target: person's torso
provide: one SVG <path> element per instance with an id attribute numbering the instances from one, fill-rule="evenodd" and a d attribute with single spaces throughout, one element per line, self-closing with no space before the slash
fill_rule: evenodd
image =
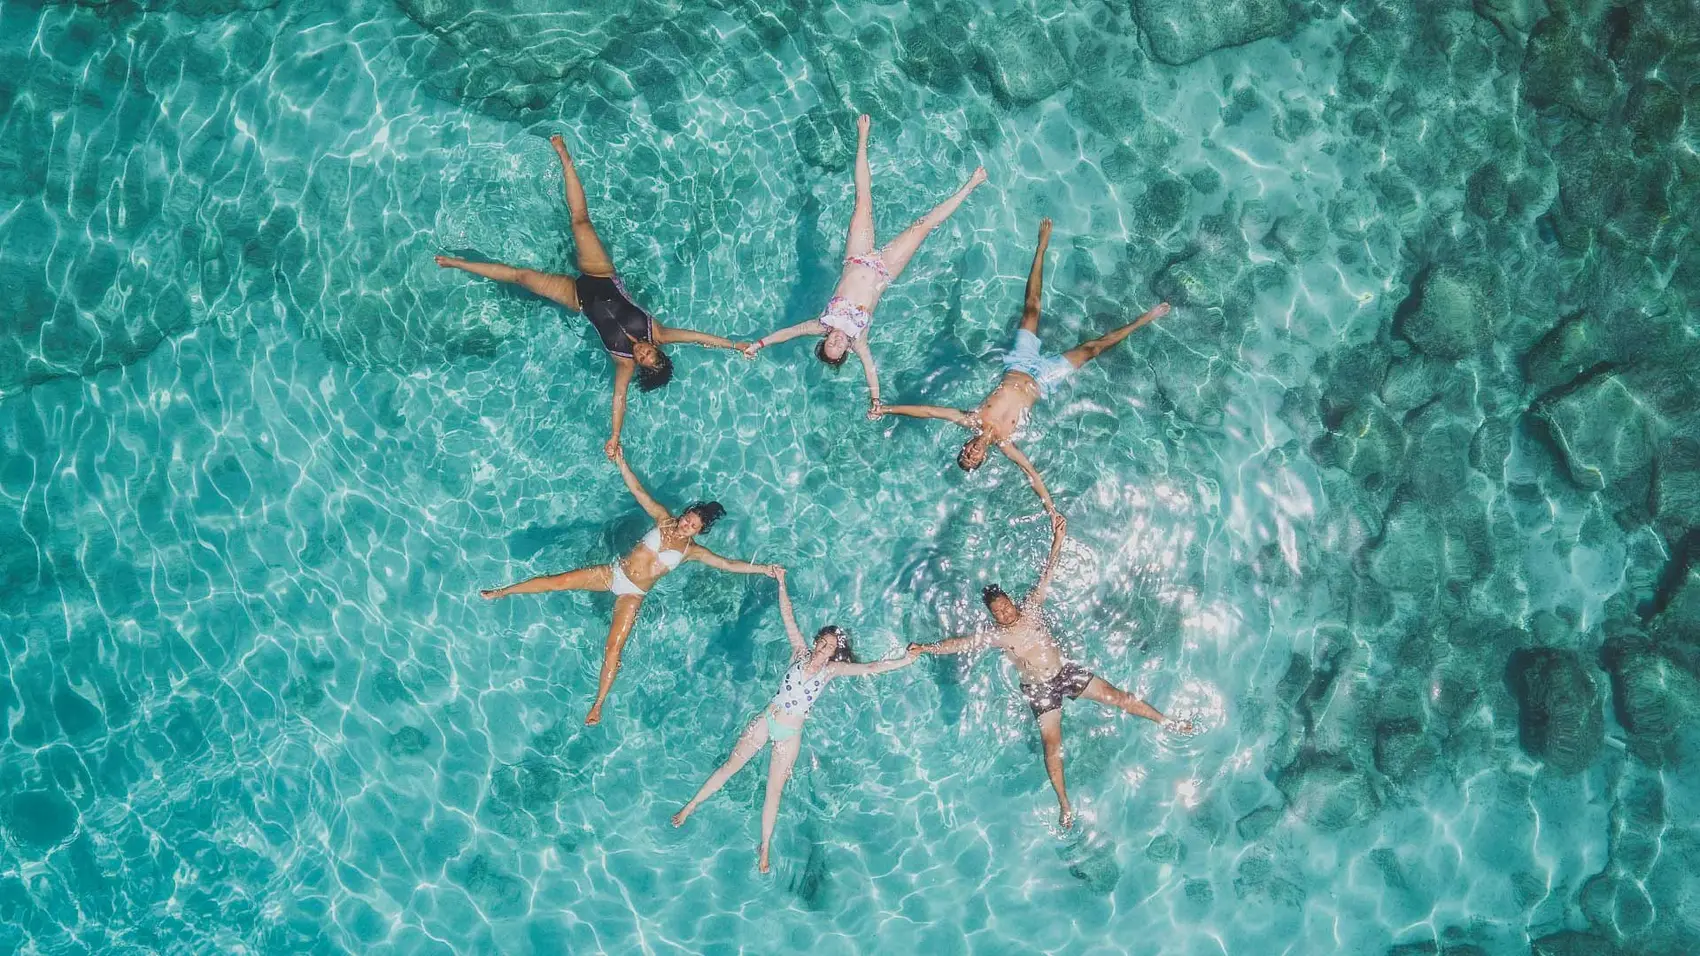
<path id="1" fill-rule="evenodd" d="M 773 699 L 771 706 L 781 716 L 799 722 L 806 717 L 829 679 L 830 662 L 822 662 L 814 672 L 809 673 L 810 657 L 805 657 L 791 664 L 783 677 L 781 684 Z"/>
<path id="2" fill-rule="evenodd" d="M 606 351 L 622 357 L 631 357 L 633 341 L 653 341 L 653 317 L 633 303 L 619 278 L 583 275 L 578 278 L 577 285 L 581 309 L 596 331 Z"/>
<path id="3" fill-rule="evenodd" d="M 871 314 L 888 285 L 872 267 L 859 264 L 848 264 L 843 272 L 833 294 L 859 306 Z"/>
<path id="4" fill-rule="evenodd" d="M 1001 644 L 1008 659 L 1016 666 L 1024 682 L 1035 683 L 1048 680 L 1059 672 L 1064 662 L 1061 652 L 1040 612 L 1023 610 L 1020 620 L 1015 624 L 1002 629 Z"/>
<path id="5" fill-rule="evenodd" d="M 645 540 L 636 545 L 621 562 L 625 574 L 634 584 L 647 590 L 684 560 L 684 555 L 688 548 L 688 543 L 668 543 L 665 536 L 660 536 L 659 547 L 652 547 L 655 538 L 647 534 Z M 676 552 L 663 559 L 662 552 Z"/>
<path id="6" fill-rule="evenodd" d="M 1016 372 L 1009 372 L 978 409 L 976 414 L 983 429 L 995 443 L 1011 438 L 1020 427 L 1026 413 L 1038 399 L 1039 393 L 1037 383 L 1027 374 Z"/>

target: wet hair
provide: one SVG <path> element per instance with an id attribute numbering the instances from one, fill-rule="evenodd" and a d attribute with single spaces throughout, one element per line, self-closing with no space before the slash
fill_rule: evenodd
<path id="1" fill-rule="evenodd" d="M 958 455 L 956 460 L 958 465 L 962 470 L 971 472 L 983 465 L 987 454 L 983 448 L 979 462 L 970 464 L 968 460 L 969 448 L 974 447 L 978 438 L 976 437 L 965 443 Z"/>
<path id="2" fill-rule="evenodd" d="M 708 501 L 694 504 L 684 510 L 681 517 L 685 514 L 696 514 L 702 522 L 702 528 L 700 533 L 705 533 L 726 513 L 726 509 L 716 501 Z"/>
<path id="3" fill-rule="evenodd" d="M 993 604 L 999 597 L 1008 600 L 1009 596 L 997 584 L 991 584 L 984 587 L 982 593 L 982 599 L 988 609 L 992 608 Z"/>
<path id="4" fill-rule="evenodd" d="M 655 363 L 651 366 L 637 365 L 636 375 L 640 389 L 644 392 L 653 391 L 666 385 L 671 379 L 673 372 L 673 365 L 670 358 L 657 346 Z"/>
<path id="5" fill-rule="evenodd" d="M 816 344 L 815 353 L 822 362 L 835 369 L 841 367 L 847 359 L 849 352 L 849 348 L 836 359 L 831 358 L 826 351 L 826 337 L 823 336 L 820 342 Z"/>
<path id="6" fill-rule="evenodd" d="M 818 631 L 816 637 L 817 642 L 830 633 L 836 636 L 838 644 L 829 660 L 830 662 L 857 663 L 850 645 L 848 634 L 841 628 L 835 625 L 828 625 Z"/>

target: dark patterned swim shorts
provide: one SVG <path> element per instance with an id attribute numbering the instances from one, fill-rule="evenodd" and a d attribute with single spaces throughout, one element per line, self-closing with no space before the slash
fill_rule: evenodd
<path id="1" fill-rule="evenodd" d="M 1051 679 L 1039 684 L 1021 682 L 1020 689 L 1033 711 L 1036 718 L 1050 711 L 1060 709 L 1063 698 L 1077 699 L 1094 677 L 1092 673 L 1069 661 Z"/>

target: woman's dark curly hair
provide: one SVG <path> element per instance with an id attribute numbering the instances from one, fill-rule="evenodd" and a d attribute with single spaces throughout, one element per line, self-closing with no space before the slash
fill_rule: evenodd
<path id="1" fill-rule="evenodd" d="M 695 513 L 702 522 L 702 533 L 706 532 L 726 513 L 726 509 L 716 501 L 708 501 L 694 504 L 684 510 L 681 515 Z"/>
<path id="2" fill-rule="evenodd" d="M 640 389 L 644 392 L 653 391 L 668 384 L 673 374 L 673 364 L 666 354 L 657 347 L 655 364 L 651 366 L 637 365 L 636 376 Z"/>
<path id="3" fill-rule="evenodd" d="M 830 633 L 836 636 L 838 643 L 831 657 L 829 662 L 857 663 L 851 648 L 847 632 L 835 625 L 828 625 L 818 630 L 816 638 L 817 642 Z"/>
<path id="4" fill-rule="evenodd" d="M 848 349 L 835 360 L 828 355 L 825 348 L 826 340 L 824 335 L 821 340 L 817 345 L 815 349 L 815 353 L 822 362 L 835 369 L 843 365 L 847 358 L 849 353 Z"/>

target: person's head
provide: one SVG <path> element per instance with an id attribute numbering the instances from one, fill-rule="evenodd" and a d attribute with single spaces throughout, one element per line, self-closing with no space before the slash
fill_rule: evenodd
<path id="1" fill-rule="evenodd" d="M 840 329 L 830 329 L 816 347 L 816 355 L 821 361 L 834 368 L 841 366 L 846 359 L 850 346 L 850 337 Z"/>
<path id="2" fill-rule="evenodd" d="M 632 342 L 632 358 L 638 367 L 636 375 L 640 389 L 645 392 L 653 391 L 667 384 L 672 376 L 673 368 L 670 358 L 653 342 L 640 340 Z"/>
<path id="3" fill-rule="evenodd" d="M 1020 618 L 1019 607 L 996 583 L 983 587 L 982 599 L 994 618 L 1000 625 L 1009 626 L 1015 624 Z"/>
<path id="4" fill-rule="evenodd" d="M 678 530 L 689 537 L 708 531 L 725 513 L 724 507 L 714 500 L 691 505 L 681 513 L 678 523 Z"/>
<path id="5" fill-rule="evenodd" d="M 977 434 L 964 444 L 957 458 L 957 462 L 960 468 L 970 472 L 979 468 L 986 461 L 990 440 L 984 432 Z"/>
<path id="6" fill-rule="evenodd" d="M 855 663 L 855 659 L 851 649 L 847 633 L 835 625 L 828 625 L 819 630 L 815 638 L 814 651 L 827 656 L 831 662 Z"/>

